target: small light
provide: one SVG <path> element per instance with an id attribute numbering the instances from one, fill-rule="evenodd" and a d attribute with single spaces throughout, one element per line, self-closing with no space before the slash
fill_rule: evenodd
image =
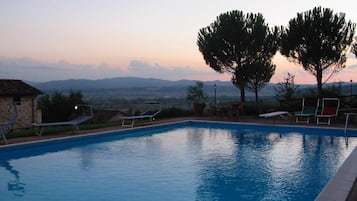
<path id="1" fill-rule="evenodd" d="M 77 104 L 74 108 L 75 108 L 76 111 L 78 108 Z"/>

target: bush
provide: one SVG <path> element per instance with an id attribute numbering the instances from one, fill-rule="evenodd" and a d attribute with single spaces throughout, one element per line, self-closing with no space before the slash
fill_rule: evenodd
<path id="1" fill-rule="evenodd" d="M 270 111 L 279 110 L 279 104 L 277 103 L 269 102 L 271 103 L 265 102 L 261 103 L 259 107 L 255 102 L 246 102 L 244 105 L 244 115 L 257 115 L 261 113 L 270 112 Z"/>
<path id="2" fill-rule="evenodd" d="M 190 116 L 192 115 L 192 111 L 187 110 L 179 108 L 173 107 L 168 108 L 162 109 L 162 110 L 158 115 L 157 117 L 160 118 L 165 118 L 182 117 Z"/>
<path id="3" fill-rule="evenodd" d="M 42 107 L 42 116 L 43 122 L 53 122 L 66 121 L 71 119 L 73 114 L 76 112 L 74 108 L 75 105 L 79 104 L 83 104 L 83 96 L 81 92 L 75 92 L 71 91 L 69 95 L 67 96 L 59 92 L 54 92 L 51 96 L 47 95 L 44 96 L 39 99 L 40 106 Z"/>

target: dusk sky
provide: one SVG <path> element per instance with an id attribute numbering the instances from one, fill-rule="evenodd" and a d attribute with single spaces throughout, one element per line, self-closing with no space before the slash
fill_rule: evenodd
<path id="1" fill-rule="evenodd" d="M 222 13 L 233 10 L 241 10 L 245 13 L 262 13 L 269 26 L 281 25 L 287 26 L 290 19 L 294 18 L 298 12 L 303 12 L 318 6 L 331 9 L 336 13 L 342 12 L 346 14 L 346 19 L 357 23 L 357 14 L 355 0 L 302 0 L 298 1 L 286 0 L 272 0 L 268 1 L 252 0 L 153 0 L 146 1 L 142 0 L 27 0 L 23 1 L 5 0 L 0 0 L 0 78 L 17 79 L 42 82 L 42 81 L 72 79 L 97 79 L 130 76 L 174 80 L 186 79 L 203 80 L 230 80 L 231 75 L 216 73 L 206 65 L 196 43 L 198 30 L 209 25 Z M 277 68 L 271 82 L 281 82 L 288 72 L 295 75 L 295 82 L 299 84 L 308 83 L 316 83 L 315 78 L 307 72 L 300 66 L 290 62 L 284 57 L 277 54 L 273 61 Z M 330 81 L 357 81 L 357 58 L 350 53 L 345 69 L 333 77 Z"/>

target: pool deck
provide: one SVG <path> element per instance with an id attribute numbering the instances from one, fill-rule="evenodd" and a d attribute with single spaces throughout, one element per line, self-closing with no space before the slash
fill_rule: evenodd
<path id="1" fill-rule="evenodd" d="M 205 120 L 212 121 L 233 122 L 250 123 L 254 123 L 270 125 L 274 124 L 279 125 L 306 126 L 326 128 L 344 128 L 344 123 L 338 122 L 334 122 L 330 125 L 316 125 L 316 123 L 312 122 L 310 124 L 302 123 L 297 124 L 293 119 L 268 118 L 262 118 L 247 116 L 241 116 L 237 119 L 238 118 L 215 117 L 187 117 L 167 119 L 162 120 L 158 119 L 150 123 L 135 124 L 135 127 L 138 127 L 150 125 L 151 123 L 155 125 L 159 124 L 176 122 L 192 120 Z M 45 133 L 41 136 L 34 135 L 29 137 L 25 137 L 13 138 L 8 139 L 8 144 L 15 144 L 19 143 L 50 139 L 65 137 L 93 133 L 104 132 L 108 131 L 128 129 L 128 127 L 122 127 L 119 121 L 117 126 L 106 127 L 104 128 L 86 130 L 72 131 L 62 133 L 47 135 Z M 357 124 L 350 124 L 348 128 L 357 130 Z M 0 147 L 4 145 L 4 141 L 0 138 Z"/>
<path id="2" fill-rule="evenodd" d="M 319 201 L 340 201 L 344 200 L 348 201 L 357 200 L 357 146 L 340 168 L 333 178 L 318 196 L 316 200 Z M 344 128 L 344 122 L 335 122 L 330 125 L 321 125 L 317 126 L 313 121 L 309 124 L 303 123 L 296 124 L 294 119 L 266 118 L 247 117 L 243 116 L 236 119 L 230 119 L 223 117 L 195 117 L 177 118 L 161 120 L 157 120 L 152 123 L 156 125 L 159 124 L 169 123 L 192 120 L 226 121 L 231 122 L 254 123 L 265 124 L 270 125 L 274 124 L 279 125 L 305 126 L 331 128 Z M 39 136 L 24 137 L 7 139 L 9 145 L 13 144 L 26 143 L 36 141 L 40 141 L 65 137 L 88 134 L 110 131 L 127 129 L 129 128 L 123 128 L 118 122 L 118 126 L 97 129 L 73 131 L 63 133 Z M 357 124 L 350 124 L 349 129 L 357 129 Z M 147 123 L 145 124 L 139 124 L 134 127 L 139 127 L 148 125 Z M 0 138 L 0 147 L 4 145 L 4 141 Z"/>

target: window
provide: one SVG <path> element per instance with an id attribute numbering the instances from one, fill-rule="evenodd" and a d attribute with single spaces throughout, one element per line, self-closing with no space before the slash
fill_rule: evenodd
<path id="1" fill-rule="evenodd" d="M 16 104 L 17 105 L 21 105 L 21 96 L 15 96 L 14 98 L 13 96 L 13 100 Z"/>

